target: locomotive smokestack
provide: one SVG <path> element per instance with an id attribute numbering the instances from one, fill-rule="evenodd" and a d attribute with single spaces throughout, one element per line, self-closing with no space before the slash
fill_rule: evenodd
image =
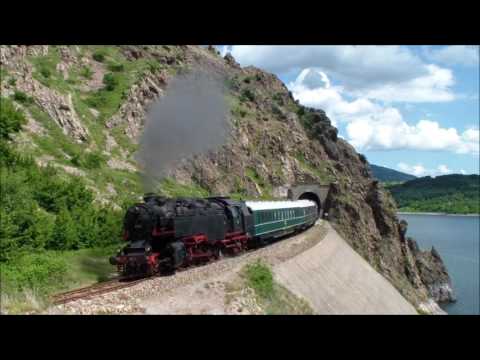
<path id="1" fill-rule="evenodd" d="M 229 133 L 229 126 L 227 122 L 227 108 L 224 97 L 223 82 L 204 73 L 196 72 L 175 79 L 169 86 L 164 97 L 163 97 L 149 109 L 144 130 L 140 142 L 140 148 L 137 158 L 143 170 L 143 184 L 146 192 L 154 191 L 159 180 L 166 175 L 167 170 L 173 168 L 183 159 L 215 149 L 224 144 Z"/>

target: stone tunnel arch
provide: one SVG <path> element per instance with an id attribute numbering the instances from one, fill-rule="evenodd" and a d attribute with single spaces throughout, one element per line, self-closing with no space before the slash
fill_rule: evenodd
<path id="1" fill-rule="evenodd" d="M 327 197 L 328 191 L 329 193 L 330 184 L 314 184 L 299 184 L 292 186 L 288 189 L 288 198 L 292 200 L 302 199 L 306 199 L 314 201 L 317 204 L 318 214 L 319 217 L 323 216 L 324 204 Z"/>
<path id="2" fill-rule="evenodd" d="M 305 192 L 298 197 L 299 200 L 310 200 L 316 203 L 317 207 L 317 213 L 319 217 L 322 209 L 322 205 L 318 195 L 313 192 Z"/>

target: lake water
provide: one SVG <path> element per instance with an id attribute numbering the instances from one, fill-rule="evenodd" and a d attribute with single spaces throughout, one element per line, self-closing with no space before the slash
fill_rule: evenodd
<path id="1" fill-rule="evenodd" d="M 479 282 L 480 264 L 479 236 L 480 216 L 433 215 L 415 214 L 398 214 L 399 219 L 404 219 L 409 223 L 407 236 L 414 238 L 422 249 L 429 249 L 433 246 L 438 250 L 447 267 L 457 296 L 457 302 L 441 306 L 449 314 L 480 314 L 479 294 L 480 290 Z"/>

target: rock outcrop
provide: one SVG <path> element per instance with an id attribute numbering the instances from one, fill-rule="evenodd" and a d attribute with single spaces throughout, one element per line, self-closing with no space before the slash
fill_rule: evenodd
<path id="1" fill-rule="evenodd" d="M 31 97 L 36 104 L 54 120 L 64 133 L 70 135 L 76 142 L 84 142 L 89 138 L 88 130 L 80 120 L 72 101 L 72 94 L 62 94 L 57 90 L 48 87 L 38 81 L 33 75 L 33 67 L 27 60 L 27 56 L 44 56 L 48 54 L 48 46 L 44 46 L 26 47 L 26 46 L 13 47 L 2 46 L 0 49 L 0 63 L 7 71 L 11 71 L 14 76 L 15 82 L 14 86 L 9 85 L 6 81 L 2 81 L 1 86 L 1 92 L 3 96 L 9 96 L 13 94 L 14 90 L 21 91 Z M 67 71 L 67 67 L 66 63 L 62 62 L 60 67 L 62 71 Z M 63 54 L 69 50 L 63 49 Z"/>
<path id="2" fill-rule="evenodd" d="M 12 81 L 1 81 L 2 96 L 11 96 L 15 90 L 24 92 L 74 141 L 107 154 L 109 167 L 119 170 L 133 171 L 130 161 L 143 128 L 147 107 L 168 91 L 168 83 L 176 74 L 194 69 L 200 69 L 225 79 L 225 97 L 230 107 L 228 119 L 233 126 L 230 141 L 216 151 L 187 158 L 169 171 L 169 175 L 180 184 L 198 186 L 214 194 L 269 198 L 280 193 L 291 185 L 312 182 L 330 184 L 330 191 L 325 204 L 331 224 L 354 249 L 388 280 L 415 306 L 438 301 L 450 301 L 454 298 L 449 277 L 444 265 L 435 250 L 423 252 L 411 241 L 405 239 L 406 225 L 398 222 L 395 202 L 387 191 L 373 178 L 366 158 L 339 136 L 324 111 L 303 107 L 295 101 L 285 85 L 274 75 L 253 67 L 242 68 L 229 53 L 224 59 L 215 50 L 194 46 L 123 46 L 109 47 L 109 62 L 94 60 L 92 47 L 63 47 L 52 49 L 47 46 L 0 46 L 0 62 Z M 125 63 L 123 84 L 129 84 L 119 97 L 111 97 L 108 111 L 101 107 L 95 108 L 84 100 L 103 89 L 102 78 L 118 62 Z M 55 51 L 57 82 L 70 81 L 72 85 L 56 87 L 55 82 L 48 86 L 35 78 L 32 59 L 51 55 L 51 51 Z M 91 73 L 90 78 L 76 80 L 69 75 L 79 73 L 88 66 Z M 121 181 L 113 190 L 120 193 L 128 188 L 129 182 Z"/>

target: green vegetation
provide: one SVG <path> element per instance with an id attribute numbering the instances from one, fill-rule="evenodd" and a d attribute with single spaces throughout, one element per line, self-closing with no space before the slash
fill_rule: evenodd
<path id="1" fill-rule="evenodd" d="M 110 71 L 115 72 L 119 72 L 124 71 L 124 65 L 122 64 L 110 64 L 108 68 L 109 68 Z"/>
<path id="2" fill-rule="evenodd" d="M 87 66 L 83 66 L 80 71 L 80 76 L 81 76 L 87 79 L 91 79 L 93 75 L 93 71 Z"/>
<path id="3" fill-rule="evenodd" d="M 104 53 L 103 53 L 99 51 L 96 52 L 92 55 L 92 57 L 93 59 L 98 62 L 103 62 L 105 60 L 105 56 Z"/>
<path id="4" fill-rule="evenodd" d="M 66 81 L 63 79 L 63 75 L 56 70 L 56 66 L 60 61 L 60 56 L 57 49 L 52 47 L 47 56 L 40 56 L 32 57 L 29 59 L 34 66 L 34 71 L 33 76 L 40 82 L 44 85 L 48 87 L 55 87 L 64 92 L 68 89 Z"/>
<path id="5" fill-rule="evenodd" d="M 201 187 L 197 185 L 183 185 L 170 178 L 165 178 L 160 182 L 159 189 L 159 193 L 165 196 L 172 197 L 205 197 L 209 196 L 209 192 Z"/>
<path id="6" fill-rule="evenodd" d="M 301 167 L 306 171 L 307 171 L 316 177 L 323 183 L 328 183 L 332 181 L 333 181 L 333 176 L 328 172 L 326 167 L 316 167 L 307 162 L 307 161 L 302 153 L 297 153 L 295 157 L 299 162 Z"/>
<path id="7" fill-rule="evenodd" d="M 16 111 L 14 106 L 11 100 L 4 98 L 0 98 L 0 141 L 4 141 L 10 138 L 11 134 L 18 132 L 21 129 L 22 125 L 26 123 L 26 120 L 22 112 Z M 3 143 L 2 146 L 6 146 Z"/>
<path id="8" fill-rule="evenodd" d="M 251 168 L 247 167 L 245 171 L 245 173 L 246 177 L 257 184 L 260 188 L 262 192 L 262 195 L 258 198 L 265 200 L 269 200 L 273 199 L 272 192 L 272 188 L 271 184 L 260 176 L 256 171 L 254 168 Z"/>
<path id="9" fill-rule="evenodd" d="M 272 298 L 274 293 L 274 286 L 273 276 L 270 269 L 264 264 L 259 261 L 252 264 L 247 265 L 245 270 L 245 274 L 248 286 L 252 288 L 260 298 L 267 299 Z"/>
<path id="10" fill-rule="evenodd" d="M 299 117 L 300 122 L 302 125 L 307 131 L 307 132 L 311 132 L 313 128 L 314 123 L 314 114 L 310 112 L 306 112 L 304 107 L 300 105 L 297 109 L 297 114 Z"/>
<path id="11" fill-rule="evenodd" d="M 97 169 L 101 167 L 105 162 L 105 156 L 100 153 L 96 152 L 91 152 L 93 153 L 88 153 L 84 155 L 78 153 L 73 155 L 70 161 L 74 165 L 78 167 L 82 167 L 88 169 Z"/>
<path id="12" fill-rule="evenodd" d="M 49 136 L 39 135 L 34 134 L 32 136 L 38 146 L 37 151 L 41 154 L 48 154 L 53 156 L 58 159 L 62 159 L 66 164 L 65 154 L 71 157 L 80 156 L 83 152 L 82 146 L 76 143 L 72 142 L 70 138 L 62 132 L 61 128 L 52 120 L 48 114 L 41 110 L 39 106 L 35 104 L 29 104 L 28 109 L 33 117 L 37 121 L 48 130 Z"/>
<path id="13" fill-rule="evenodd" d="M 249 101 L 253 101 L 255 100 L 255 96 L 253 92 L 249 89 L 245 89 L 241 91 L 240 101 L 243 102 Z"/>
<path id="14" fill-rule="evenodd" d="M 280 93 L 275 93 L 272 98 L 273 98 L 274 101 L 280 105 L 284 105 L 283 98 L 283 94 L 279 92 Z"/>
<path id="15" fill-rule="evenodd" d="M 477 175 L 461 175 L 456 174 L 452 175 L 439 176 L 434 178 L 426 177 L 416 179 L 400 184 L 387 186 L 397 203 L 400 211 L 415 212 L 434 212 L 464 214 L 473 213 L 480 214 L 480 177 Z"/>
<path id="16" fill-rule="evenodd" d="M 313 311 L 307 302 L 297 297 L 275 281 L 270 267 L 258 259 L 258 261 L 247 265 L 242 269 L 241 276 L 243 277 L 246 286 L 254 290 L 257 301 L 267 315 L 302 314 L 313 314 Z"/>
<path id="17" fill-rule="evenodd" d="M 432 314 L 423 310 L 419 308 L 416 309 L 418 314 L 421 315 L 432 315 Z"/>
<path id="18" fill-rule="evenodd" d="M 113 91 L 118 85 L 118 80 L 113 73 L 106 73 L 103 78 L 103 82 L 105 85 L 106 90 L 111 91 Z"/>
<path id="19" fill-rule="evenodd" d="M 2 270 L 2 291 L 1 295 L 2 309 L 11 313 L 24 313 L 30 311 L 34 312 L 41 311 L 49 302 L 49 295 L 66 290 L 90 285 L 99 281 L 103 281 L 113 277 L 115 269 L 108 263 L 108 256 L 116 250 L 118 246 L 108 246 L 110 247 L 85 249 L 70 251 L 57 251 L 47 250 L 40 252 L 33 252 L 22 254 L 16 262 L 0 263 Z"/>
<path id="20" fill-rule="evenodd" d="M 24 92 L 17 90 L 15 90 L 13 95 L 13 99 L 18 102 L 24 104 L 29 104 L 33 102 L 33 99 L 25 94 Z"/>
<path id="21" fill-rule="evenodd" d="M 0 139 L 1 193 L 2 201 L 0 207 L 0 257 L 2 292 L 12 295 L 29 291 L 41 296 L 63 287 L 68 287 L 68 262 L 64 257 L 64 252 L 82 249 L 107 248 L 119 244 L 122 217 L 123 213 L 107 207 L 99 207 L 93 203 L 94 195 L 87 187 L 83 179 L 79 177 L 67 177 L 58 170 L 52 167 L 41 168 L 29 157 L 15 151 L 9 141 L 12 135 L 20 130 L 21 125 L 25 120 L 22 112 L 14 109 L 10 99 L 0 98 L 2 106 L 0 121 L 2 135 Z M 95 153 L 85 157 L 89 164 L 95 166 L 98 160 Z"/>

